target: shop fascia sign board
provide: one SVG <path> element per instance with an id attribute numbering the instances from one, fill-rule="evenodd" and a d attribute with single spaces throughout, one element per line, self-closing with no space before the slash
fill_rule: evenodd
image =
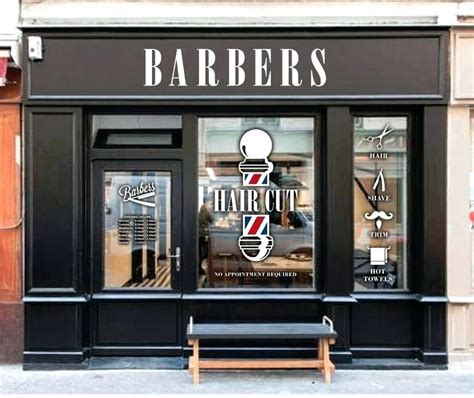
<path id="1" fill-rule="evenodd" d="M 359 99 L 400 99 L 405 98 L 443 100 L 446 64 L 443 53 L 446 44 L 442 32 L 431 32 L 419 37 L 405 33 L 372 36 L 351 34 L 335 36 L 320 34 L 272 38 L 259 35 L 220 35 L 201 37 L 197 34 L 180 37 L 153 35 L 134 37 L 80 36 L 64 38 L 59 35 L 27 35 L 26 43 L 41 43 L 40 48 L 31 48 L 27 75 L 28 98 L 77 98 L 81 99 L 122 98 L 148 99 L 171 98 L 177 99 L 194 98 L 223 99 L 227 98 L 336 99 L 342 98 Z M 81 69 L 95 71 L 86 79 L 77 71 L 77 65 L 82 65 Z M 61 73 L 55 73 L 60 65 Z"/>

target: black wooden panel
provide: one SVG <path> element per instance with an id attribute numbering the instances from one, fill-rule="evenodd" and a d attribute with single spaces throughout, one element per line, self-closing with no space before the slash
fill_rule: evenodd
<path id="1" fill-rule="evenodd" d="M 423 129 L 423 218 L 424 239 L 422 249 L 422 260 L 418 273 L 422 280 L 419 293 L 426 295 L 446 295 L 446 211 L 447 155 L 446 149 L 447 137 L 447 108 L 442 106 L 429 106 L 424 108 Z"/>
<path id="2" fill-rule="evenodd" d="M 323 251 L 324 263 L 323 277 L 324 281 L 324 292 L 328 295 L 344 296 L 350 294 L 353 290 L 353 210 L 352 206 L 353 188 L 353 176 L 352 119 L 348 107 L 328 107 L 326 122 L 326 136 L 322 138 L 325 146 L 324 156 L 326 167 L 326 172 L 324 176 L 324 184 L 326 192 L 324 203 L 326 211 L 322 218 L 323 225 L 326 233 L 323 240 L 324 247 Z"/>
<path id="3" fill-rule="evenodd" d="M 413 314 L 414 306 L 413 302 L 384 302 L 361 303 L 353 304 L 352 311 L 351 346 L 355 347 L 360 346 L 372 347 L 377 345 L 384 346 L 412 346 L 414 342 L 413 329 Z"/>
<path id="4" fill-rule="evenodd" d="M 199 323 L 256 323 L 260 322 L 265 323 L 319 322 L 321 322 L 321 304 L 313 301 L 304 302 L 284 301 L 274 301 L 270 302 L 261 300 L 253 301 L 225 300 L 213 301 L 185 301 L 183 309 L 184 320 L 182 331 L 183 341 L 186 341 L 185 337 L 186 333 L 185 326 L 188 322 L 189 316 L 193 316 L 194 322 Z M 274 339 L 270 340 L 213 340 L 207 341 L 202 345 L 214 347 L 263 347 L 267 346 L 280 347 L 314 347 L 315 343 L 311 340 L 297 340 Z"/>
<path id="5" fill-rule="evenodd" d="M 25 303 L 25 351 L 78 351 L 82 350 L 81 334 L 82 326 L 82 315 L 81 304 L 47 303 L 35 304 Z"/>
<path id="6" fill-rule="evenodd" d="M 113 302 L 98 302 L 95 304 L 96 310 L 95 314 L 97 325 L 95 345 L 101 346 L 112 345 L 174 345 L 178 343 L 177 327 L 178 323 L 177 315 L 178 311 L 178 305 L 173 302 L 150 302 L 128 301 L 115 301 Z"/>
<path id="7" fill-rule="evenodd" d="M 321 322 L 320 303 L 314 302 L 306 302 L 276 301 L 278 302 L 225 300 L 215 301 L 210 300 L 208 301 L 193 301 L 185 302 L 185 307 L 184 312 L 186 321 L 191 314 L 196 323 L 232 323 L 245 322 L 249 323 L 256 322 Z"/>
<path id="8" fill-rule="evenodd" d="M 350 312 L 351 304 L 347 303 L 341 303 L 339 304 L 326 304 L 326 309 L 325 313 L 334 323 L 334 328 L 338 333 L 338 338 L 336 339 L 336 343 L 334 347 L 339 350 L 350 351 L 350 331 L 351 327 L 350 322 Z"/>
<path id="9" fill-rule="evenodd" d="M 54 35 L 43 34 L 44 58 L 41 62 L 29 63 L 27 70 L 27 98 L 117 96 L 140 97 L 227 96 L 231 95 L 244 97 L 261 95 L 286 96 L 300 96 L 332 98 L 399 98 L 404 96 L 431 99 L 442 99 L 445 93 L 444 89 L 445 51 L 442 32 L 423 32 L 423 36 L 416 32 L 366 32 L 313 33 L 293 31 L 285 33 L 206 32 L 205 37 L 198 33 L 189 33 L 186 39 L 181 33 L 157 32 L 138 36 L 127 32 L 128 38 L 115 33 L 101 35 L 87 32 L 87 37 L 59 34 Z M 197 48 L 210 48 L 216 53 L 215 71 L 220 84 L 215 87 L 198 86 Z M 303 83 L 298 87 L 288 87 L 281 84 L 282 64 L 281 48 L 291 48 L 299 53 L 298 69 Z M 145 61 L 144 48 L 160 49 L 162 56 L 161 68 L 164 77 L 158 87 L 144 87 Z M 228 84 L 228 48 L 239 48 L 245 52 L 246 60 L 243 66 L 246 72 L 246 80 L 241 86 L 233 87 Z M 254 84 L 255 48 L 271 49 L 272 53 L 269 69 L 272 74 L 272 85 L 267 87 L 260 87 Z M 314 68 L 311 63 L 311 51 L 316 48 L 325 49 L 324 69 L 327 75 L 327 82 L 321 87 L 310 86 L 310 73 Z M 169 85 L 176 49 L 183 49 L 187 87 L 174 87 Z"/>
<path id="10" fill-rule="evenodd" d="M 422 351 L 426 353 L 431 352 L 446 352 L 446 303 L 418 303 L 418 310 L 420 314 L 418 322 L 420 341 L 419 345 Z"/>
<path id="11" fill-rule="evenodd" d="M 74 292 L 77 288 L 77 282 L 81 252 L 81 226 L 80 213 L 82 197 L 80 188 L 81 180 L 80 129 L 80 111 L 75 109 L 29 109 L 27 121 L 27 173 L 26 196 L 27 200 L 26 259 L 27 268 L 26 272 L 27 292 L 38 292 L 42 290 L 58 289 L 64 292 Z"/>

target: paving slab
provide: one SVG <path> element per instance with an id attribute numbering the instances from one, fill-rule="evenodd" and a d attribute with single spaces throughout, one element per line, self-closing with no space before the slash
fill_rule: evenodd
<path id="1" fill-rule="evenodd" d="M 13 393 L 20 394 L 66 394 L 70 393 L 79 394 L 135 394 L 140 393 L 167 394 L 224 394 L 245 394 L 249 393 L 260 394 L 291 393 L 295 394 L 334 393 L 342 394 L 346 393 L 377 394 L 404 393 L 447 394 L 452 393 L 474 394 L 474 362 L 466 362 L 456 366 L 452 366 L 447 370 L 338 370 L 333 378 L 333 383 L 329 385 L 324 384 L 321 374 L 310 370 L 252 371 L 222 371 L 202 372 L 201 384 L 193 386 L 187 370 L 162 370 L 158 369 L 144 370 L 133 369 L 121 370 L 71 370 L 49 371 L 24 371 L 20 365 L 0 365 L 0 393 L 7 394 Z"/>

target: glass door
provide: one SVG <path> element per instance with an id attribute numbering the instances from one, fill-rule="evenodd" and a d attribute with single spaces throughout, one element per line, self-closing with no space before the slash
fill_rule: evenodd
<path id="1" fill-rule="evenodd" d="M 94 292 L 103 292 L 113 290 L 132 292 L 137 290 L 144 291 L 181 291 L 181 267 L 182 263 L 181 236 L 181 208 L 180 163 L 171 161 L 100 161 L 94 164 L 93 210 L 93 246 Z"/>

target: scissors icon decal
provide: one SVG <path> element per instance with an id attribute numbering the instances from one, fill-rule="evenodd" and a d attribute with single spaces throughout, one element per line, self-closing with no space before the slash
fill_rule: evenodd
<path id="1" fill-rule="evenodd" d="M 370 143 L 377 139 L 379 140 L 378 144 L 376 146 L 377 150 L 382 150 L 383 146 L 383 138 L 390 133 L 394 131 L 394 129 L 389 129 L 389 124 L 387 124 L 381 134 L 377 136 L 370 136 L 366 138 L 364 138 L 364 140 Z"/>

